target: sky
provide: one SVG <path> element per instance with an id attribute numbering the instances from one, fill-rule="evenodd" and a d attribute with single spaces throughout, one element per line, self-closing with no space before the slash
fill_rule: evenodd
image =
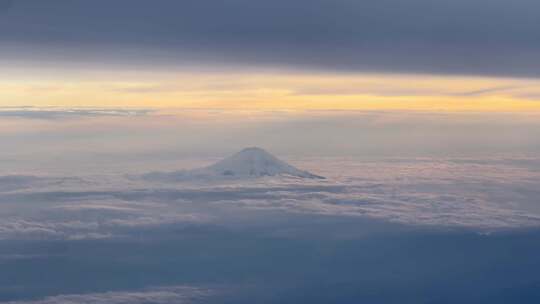
<path id="1" fill-rule="evenodd" d="M 2 69 L 0 80 L 0 106 L 125 107 L 184 108 L 242 110 L 379 110 L 461 112 L 536 112 L 540 109 L 539 62 L 540 46 L 536 38 L 538 2 L 531 0 L 518 0 L 511 3 L 501 0 L 447 1 L 439 0 L 385 1 L 319 0 L 275 1 L 245 0 L 210 1 L 132 1 L 0 0 L 0 62 Z"/>
<path id="2" fill-rule="evenodd" d="M 540 2 L 536 0 L 0 0 L 0 304 L 142 303 L 146 304 L 231 303 L 540 303 L 540 278 L 534 270 L 540 267 L 540 44 L 538 37 Z M 212 165 L 240 151 L 243 156 L 216 166 Z"/>
<path id="3" fill-rule="evenodd" d="M 270 1 L 248 0 L 206 1 L 133 1 L 0 0 L 0 134 L 9 145 L 0 154 L 5 160 L 26 155 L 33 160 L 68 151 L 81 155 L 148 155 L 225 156 L 247 146 L 262 146 L 285 156 L 444 156 L 520 154 L 534 154 L 539 151 L 540 115 L 539 44 L 535 38 L 537 1 L 515 0 L 511 5 L 501 0 L 447 1 L 440 0 L 382 1 L 322 0 Z"/>

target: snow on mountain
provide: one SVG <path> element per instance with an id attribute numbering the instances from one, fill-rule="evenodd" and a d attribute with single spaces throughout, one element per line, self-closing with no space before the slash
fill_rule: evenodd
<path id="1" fill-rule="evenodd" d="M 277 158 L 263 149 L 255 147 L 245 148 L 245 149 L 212 165 L 202 168 L 186 171 L 181 171 L 165 173 L 161 172 L 156 172 L 145 174 L 142 178 L 156 180 L 182 180 L 192 178 L 254 178 L 268 176 L 284 176 L 300 178 L 323 179 L 324 177 L 318 176 L 306 171 L 298 169 Z"/>

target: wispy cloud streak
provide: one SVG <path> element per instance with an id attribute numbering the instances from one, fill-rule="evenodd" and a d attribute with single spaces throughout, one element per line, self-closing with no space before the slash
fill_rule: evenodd
<path id="1" fill-rule="evenodd" d="M 53 296 L 38 300 L 3 302 L 6 304 L 73 304 L 77 303 L 98 304 L 181 304 L 192 303 L 205 298 L 211 295 L 211 290 L 186 286 L 173 286 L 171 287 L 165 287 L 149 288 L 137 291 L 114 291 L 99 293 L 75 294 Z"/>

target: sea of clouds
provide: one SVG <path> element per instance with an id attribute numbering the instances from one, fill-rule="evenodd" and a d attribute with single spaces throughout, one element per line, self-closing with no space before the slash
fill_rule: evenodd
<path id="1" fill-rule="evenodd" d="M 213 212 L 229 208 L 253 210 L 264 213 L 270 210 L 282 212 L 377 219 L 406 225 L 472 229 L 479 231 L 524 228 L 540 226 L 540 211 L 536 199 L 540 193 L 537 186 L 540 181 L 540 172 L 534 165 L 540 162 L 533 159 L 497 159 L 478 161 L 467 159 L 393 159 L 373 161 L 329 158 L 321 159 L 293 160 L 294 164 L 328 177 L 324 180 L 273 177 L 249 179 L 232 179 L 205 181 L 165 181 L 153 182 L 121 174 L 66 176 L 10 175 L 0 176 L 0 218 L 0 239 L 54 239 L 69 240 L 129 237 L 136 233 L 173 225 L 189 226 L 211 224 L 215 221 L 227 221 L 227 214 Z"/>

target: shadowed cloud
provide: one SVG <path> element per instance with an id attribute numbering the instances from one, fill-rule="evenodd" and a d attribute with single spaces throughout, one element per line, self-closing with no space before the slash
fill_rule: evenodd
<path id="1" fill-rule="evenodd" d="M 0 38 L 12 45 L 20 45 L 19 52 L 30 54 L 21 46 L 28 45 L 43 50 L 72 50 L 73 58 L 82 58 L 92 53 L 95 61 L 115 61 L 132 55 L 138 64 L 147 65 L 150 57 L 152 65 L 162 62 L 206 62 L 253 65 L 278 65 L 353 71 L 397 71 L 451 74 L 472 74 L 538 76 L 540 44 L 536 38 L 539 21 L 536 13 L 540 7 L 539 1 L 527 0 L 507 1 L 501 0 L 447 1 L 413 0 L 404 5 L 400 0 L 366 1 L 337 0 L 307 0 L 285 1 L 238 0 L 218 1 L 203 0 L 117 1 L 55 1 L 18 1 L 0 22 Z M 1 7 L 10 7 L 10 1 L 3 1 Z"/>

